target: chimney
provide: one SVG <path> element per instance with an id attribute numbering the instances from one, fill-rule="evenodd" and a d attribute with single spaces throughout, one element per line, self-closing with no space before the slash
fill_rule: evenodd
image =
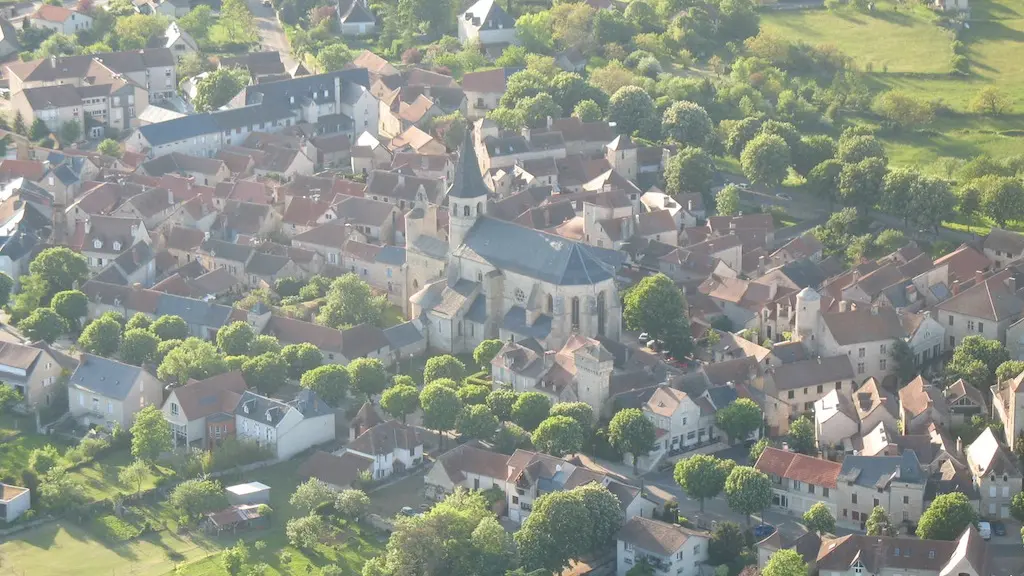
<path id="1" fill-rule="evenodd" d="M 169 205 L 173 205 L 175 203 L 173 191 L 169 188 L 167 190 L 167 201 Z"/>
<path id="2" fill-rule="evenodd" d="M 1016 293 L 1017 287 L 1016 278 L 1013 276 L 1009 276 L 1006 281 L 1006 285 L 1012 293 Z"/>
<path id="3" fill-rule="evenodd" d="M 132 289 L 136 291 L 138 291 L 142 289 L 142 284 L 137 282 L 132 284 Z"/>
<path id="4" fill-rule="evenodd" d="M 963 452 L 962 439 L 959 435 L 956 439 L 956 450 L 958 454 L 962 454 Z"/>
<path id="5" fill-rule="evenodd" d="M 552 128 L 554 119 L 550 116 L 547 116 L 546 121 L 546 126 L 549 130 Z"/>
<path id="6" fill-rule="evenodd" d="M 848 301 L 842 299 L 839 303 L 839 311 L 842 312 L 847 312 L 849 309 L 849 305 Z"/>
<path id="7" fill-rule="evenodd" d="M 984 281 L 984 271 L 980 270 L 979 270 L 975 272 L 975 284 L 982 284 Z"/>
<path id="8" fill-rule="evenodd" d="M 56 69 L 58 66 L 57 62 L 57 58 L 55 55 L 51 55 L 50 58 L 50 63 L 52 68 Z"/>
<path id="9" fill-rule="evenodd" d="M 764 274 L 764 272 L 766 265 L 766 255 L 760 255 L 758 259 L 758 266 L 757 270 L 759 276 Z"/>
<path id="10" fill-rule="evenodd" d="M 544 367 L 549 368 L 553 366 L 556 353 L 555 351 L 544 351 Z"/>
<path id="11" fill-rule="evenodd" d="M 689 200 L 687 200 L 687 210 L 691 212 L 693 211 L 693 200 L 691 199 Z"/>
<path id="12" fill-rule="evenodd" d="M 871 306 L 871 314 L 872 316 L 876 316 L 878 315 L 879 307 L 877 303 L 873 303 Z"/>
<path id="13" fill-rule="evenodd" d="M 88 218 L 84 222 L 84 229 L 86 234 L 92 233 L 91 232 L 91 222 Z"/>
<path id="14" fill-rule="evenodd" d="M 918 296 L 916 286 L 911 284 L 906 287 L 906 298 L 908 302 L 912 303 L 916 302 Z"/>
<path id="15" fill-rule="evenodd" d="M 958 280 L 954 280 L 954 281 L 951 288 L 952 292 L 952 295 L 956 295 L 959 294 L 960 288 L 960 281 Z"/>

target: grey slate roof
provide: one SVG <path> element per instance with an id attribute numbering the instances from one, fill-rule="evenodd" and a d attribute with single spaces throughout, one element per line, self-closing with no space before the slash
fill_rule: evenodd
<path id="1" fill-rule="evenodd" d="M 474 254 L 498 268 L 558 285 L 587 285 L 613 278 L 626 257 L 621 252 L 590 246 L 541 231 L 528 228 L 513 223 L 482 216 L 467 234 L 463 245 L 456 250 L 457 254 L 472 258 Z"/>
<path id="2" fill-rule="evenodd" d="M 384 335 L 388 340 L 392 349 L 395 350 L 411 345 L 419 341 L 423 340 L 423 335 L 412 322 L 405 322 L 400 324 L 384 329 Z"/>
<path id="3" fill-rule="evenodd" d="M 406 256 L 404 247 L 390 246 L 384 246 L 378 251 L 376 260 L 381 263 L 397 266 L 403 266 L 406 262 Z"/>
<path id="4" fill-rule="evenodd" d="M 219 327 L 226 324 L 233 308 L 219 304 L 206 302 L 202 300 L 164 293 L 160 295 L 155 313 L 157 317 L 170 314 L 180 316 L 187 324 L 192 325 Z"/>
<path id="5" fill-rule="evenodd" d="M 273 103 L 278 106 L 293 107 L 300 105 L 301 100 L 315 96 L 316 101 L 333 101 L 335 97 L 336 79 L 340 79 L 342 101 L 349 101 L 361 94 L 362 90 L 355 89 L 352 84 L 368 89 L 370 85 L 369 74 L 365 68 L 355 68 L 327 73 L 246 86 L 244 100 L 246 106 L 259 103 Z M 325 90 L 328 97 L 322 97 Z"/>
<path id="6" fill-rule="evenodd" d="M 539 339 L 543 339 L 547 337 L 551 330 L 552 319 L 550 315 L 543 314 L 539 316 L 532 326 L 528 325 L 526 321 L 526 310 L 519 306 L 512 306 L 506 314 L 503 319 L 501 328 L 521 336 L 526 336 Z"/>
<path id="7" fill-rule="evenodd" d="M 486 199 L 488 190 L 482 178 L 472 136 L 472 130 L 466 130 L 463 142 L 460 151 L 459 158 L 455 167 L 455 174 L 447 194 L 449 198 Z"/>
<path id="8" fill-rule="evenodd" d="M 838 481 L 851 481 L 858 485 L 871 488 L 883 487 L 887 485 L 890 480 L 898 478 L 900 482 L 919 483 L 925 483 L 926 478 L 916 454 L 913 450 L 906 450 L 899 456 L 848 456 L 844 459 Z"/>
<path id="9" fill-rule="evenodd" d="M 292 401 L 284 402 L 263 396 L 247 390 L 241 397 L 235 410 L 235 414 L 276 427 L 283 419 L 290 409 L 294 408 L 306 418 L 311 418 L 330 414 L 333 410 L 310 389 L 302 389 Z"/>
<path id="10" fill-rule="evenodd" d="M 81 356 L 79 366 L 73 373 L 70 379 L 72 385 L 97 394 L 103 397 L 118 400 L 124 400 L 131 391 L 143 372 L 142 368 L 126 364 L 109 359 L 86 353 Z"/>
<path id="11" fill-rule="evenodd" d="M 261 123 L 277 121 L 293 117 L 293 112 L 285 107 L 269 105 L 255 105 L 235 109 L 219 110 L 203 114 L 190 115 L 162 122 L 141 126 L 137 129 L 152 147 L 212 133 L 244 127 L 258 127 Z"/>
<path id="12" fill-rule="evenodd" d="M 479 294 L 470 306 L 470 307 L 465 316 L 466 320 L 480 324 L 485 324 L 487 319 L 486 302 L 486 296 L 483 294 Z"/>

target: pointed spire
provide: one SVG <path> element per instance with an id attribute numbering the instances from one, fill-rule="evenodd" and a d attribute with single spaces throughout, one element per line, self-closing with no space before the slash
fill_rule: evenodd
<path id="1" fill-rule="evenodd" d="M 453 181 L 448 191 L 448 196 L 456 198 L 472 198 L 485 197 L 488 191 L 481 174 L 472 136 L 473 132 L 473 124 L 469 124 L 466 129 L 464 140 L 459 152 L 459 156 L 455 170 Z"/>

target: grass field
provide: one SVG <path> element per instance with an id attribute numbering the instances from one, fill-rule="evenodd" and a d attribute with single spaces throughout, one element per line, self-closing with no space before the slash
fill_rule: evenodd
<path id="1" fill-rule="evenodd" d="M 861 13 L 849 8 L 837 10 L 780 11 L 762 14 L 762 28 L 792 40 L 833 45 L 854 59 L 863 70 L 870 67 L 869 80 L 873 91 L 900 89 L 929 101 L 939 101 L 958 114 L 940 116 L 926 131 L 881 134 L 894 165 L 926 164 L 941 156 L 968 158 L 981 154 L 1001 157 L 1019 153 L 1024 139 L 999 133 L 1009 130 L 1024 130 L 1024 100 L 1018 96 L 1024 89 L 1024 0 L 977 0 L 972 2 L 971 26 L 960 35 L 972 68 L 966 77 L 949 75 L 952 33 L 934 23 L 936 16 L 924 7 L 893 9 L 893 4 L 881 2 L 874 13 Z M 996 118 L 987 118 L 968 113 L 971 102 L 980 89 L 994 84 L 1012 99 L 1012 115 Z"/>
<path id="2" fill-rule="evenodd" d="M 82 484 L 87 500 L 96 501 L 110 498 L 119 493 L 131 493 L 136 490 L 136 486 L 122 486 L 117 479 L 121 469 L 132 462 L 132 458 L 128 449 L 122 449 L 105 455 L 93 462 L 71 472 L 69 476 Z M 154 487 L 159 474 L 151 470 L 141 486 L 142 490 L 147 490 Z M 170 474 L 170 469 L 157 467 L 156 471 L 163 475 Z"/>
<path id="3" fill-rule="evenodd" d="M 86 528 L 65 521 L 55 522 L 18 534 L 16 538 L 0 544 L 0 576 L 19 576 L 37 574 L 56 576 L 87 574 L 110 576 L 156 576 L 173 574 L 177 576 L 228 576 L 220 561 L 220 550 L 233 544 L 240 538 L 250 543 L 262 540 L 267 545 L 262 551 L 250 546 L 250 564 L 261 562 L 268 564 L 267 576 L 306 575 L 327 564 L 337 564 L 346 575 L 357 576 L 365 560 L 380 553 L 385 543 L 369 530 L 364 534 L 359 527 L 343 526 L 335 543 L 318 545 L 314 551 L 303 551 L 290 546 L 285 535 L 285 525 L 288 519 L 300 515 L 287 501 L 299 482 L 294 461 L 246 473 L 244 478 L 224 478 L 225 485 L 239 481 L 259 481 L 271 486 L 271 506 L 274 512 L 271 528 L 215 538 L 177 536 L 170 512 L 158 506 L 146 510 L 166 521 L 167 529 L 130 543 L 114 546 L 100 540 Z M 95 488 L 101 492 L 113 488 Z"/>

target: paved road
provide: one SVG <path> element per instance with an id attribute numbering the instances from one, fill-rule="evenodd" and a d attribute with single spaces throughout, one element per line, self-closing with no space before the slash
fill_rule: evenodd
<path id="1" fill-rule="evenodd" d="M 268 6 L 263 6 L 260 0 L 247 0 L 248 5 L 255 18 L 263 51 L 276 51 L 280 53 L 285 69 L 290 71 L 295 64 L 295 60 L 291 56 L 288 43 L 283 29 L 272 8 Z"/>

